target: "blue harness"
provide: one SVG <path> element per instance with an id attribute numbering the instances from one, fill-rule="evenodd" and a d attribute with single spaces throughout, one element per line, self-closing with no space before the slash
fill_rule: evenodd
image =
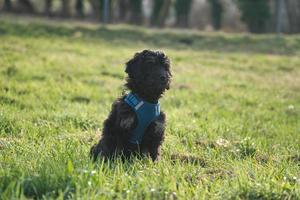
<path id="1" fill-rule="evenodd" d="M 150 124 L 153 121 L 160 115 L 160 103 L 154 104 L 144 101 L 137 96 L 132 93 L 130 93 L 125 97 L 124 101 L 135 111 L 138 121 L 137 127 L 133 130 L 132 135 L 129 140 L 129 142 L 136 144 L 141 144 L 144 134 L 144 133 L 146 129 Z"/>

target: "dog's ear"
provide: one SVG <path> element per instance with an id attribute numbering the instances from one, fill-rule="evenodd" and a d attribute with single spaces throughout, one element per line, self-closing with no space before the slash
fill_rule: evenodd
<path id="1" fill-rule="evenodd" d="M 126 64 L 125 72 L 130 76 L 132 76 L 134 71 L 135 66 L 138 62 L 140 55 L 140 53 L 136 53 L 133 58 L 129 60 Z"/>
<path id="2" fill-rule="evenodd" d="M 133 59 L 129 60 L 126 64 L 125 71 L 128 75 L 132 74 L 132 73 L 134 66 L 134 60 Z"/>

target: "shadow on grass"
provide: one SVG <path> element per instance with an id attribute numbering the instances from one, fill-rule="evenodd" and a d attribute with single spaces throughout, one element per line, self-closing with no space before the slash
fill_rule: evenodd
<path id="1" fill-rule="evenodd" d="M 107 41 L 117 46 L 124 45 L 124 44 L 133 45 L 142 44 L 157 48 L 167 48 L 179 50 L 181 49 L 202 50 L 210 50 L 220 52 L 233 52 L 256 53 L 281 54 L 293 54 L 300 51 L 300 36 L 277 37 L 276 35 L 248 35 L 236 34 L 232 35 L 228 34 L 191 33 L 180 31 L 161 31 L 149 30 L 136 27 L 126 26 L 110 26 L 94 25 L 91 27 L 80 26 L 76 25 L 72 26 L 68 26 L 58 22 L 57 25 L 46 23 L 41 23 L 9 22 L 5 20 L 0 20 L 0 37 L 6 35 L 12 35 L 20 37 L 61 37 L 74 38 L 85 41 L 99 39 Z"/>

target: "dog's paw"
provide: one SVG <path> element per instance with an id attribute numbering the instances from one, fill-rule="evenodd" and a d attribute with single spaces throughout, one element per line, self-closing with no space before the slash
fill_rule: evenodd
<path id="1" fill-rule="evenodd" d="M 126 129 L 128 129 L 132 127 L 135 119 L 134 117 L 126 117 L 128 118 L 121 119 L 120 123 L 120 127 Z"/>

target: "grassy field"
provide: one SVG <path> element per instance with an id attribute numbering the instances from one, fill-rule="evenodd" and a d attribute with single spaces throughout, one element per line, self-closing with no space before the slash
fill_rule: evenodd
<path id="1" fill-rule="evenodd" d="M 244 34 L 202 33 L 173 30 L 158 31 L 122 25 L 106 26 L 67 21 L 59 22 L 22 17 L 0 16 L 0 199 L 34 198 L 39 199 L 69 198 L 82 199 L 300 199 L 300 36 L 250 35 Z M 168 54 L 172 62 L 173 78 L 172 87 L 161 101 L 162 108 L 167 114 L 168 122 L 165 141 L 162 148 L 162 160 L 153 164 L 150 159 L 138 160 L 123 163 L 119 160 L 108 163 L 99 162 L 95 165 L 89 160 L 88 153 L 91 146 L 98 140 L 103 121 L 109 113 L 112 101 L 122 93 L 125 74 L 124 63 L 136 52 L 145 49 L 162 49 Z"/>

